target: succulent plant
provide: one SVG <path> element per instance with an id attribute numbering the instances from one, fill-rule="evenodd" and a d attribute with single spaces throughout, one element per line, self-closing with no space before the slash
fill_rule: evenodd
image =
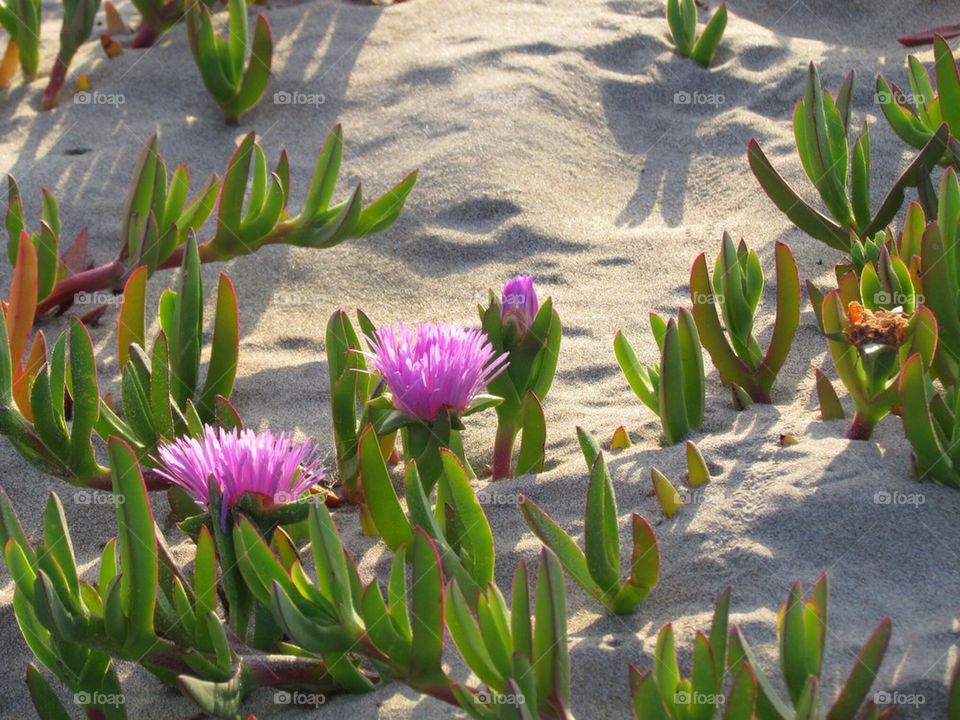
<path id="1" fill-rule="evenodd" d="M 524 275 L 512 279 L 505 284 L 500 302 L 491 290 L 487 309 L 478 308 L 483 329 L 496 351 L 508 354 L 509 367 L 486 385 L 488 392 L 504 399 L 496 408 L 498 422 L 494 453 L 493 480 L 542 470 L 545 457 L 546 424 L 542 405 L 554 379 L 560 348 L 562 331 L 560 319 L 549 297 L 541 306 L 538 301 L 532 278 Z M 521 444 L 515 468 L 511 457 L 517 433 L 521 434 Z"/>
<path id="2" fill-rule="evenodd" d="M 363 209 L 359 184 L 347 201 L 330 206 L 340 167 L 343 145 L 342 130 L 338 124 L 327 135 L 301 212 L 291 218 L 287 207 L 290 191 L 289 162 L 283 150 L 273 172 L 268 172 L 265 155 L 252 132 L 244 137 L 228 163 L 222 182 L 214 175 L 188 203 L 189 171 L 182 164 L 169 176 L 154 135 L 140 153 L 123 212 L 118 255 L 113 261 L 97 267 L 87 267 L 85 233 L 57 260 L 60 224 L 54 197 L 44 193 L 40 228 L 37 232 L 40 273 L 45 280 L 38 285 L 37 316 L 69 308 L 78 292 L 92 294 L 102 290 L 120 291 L 130 274 L 142 264 L 149 272 L 181 265 L 189 233 L 199 230 L 216 207 L 214 237 L 199 243 L 200 262 L 224 261 L 255 252 L 265 245 L 285 243 L 302 247 L 330 248 L 347 239 L 367 237 L 384 231 L 394 223 L 416 181 L 416 171 Z M 13 262 L 21 230 L 27 229 L 15 181 L 10 182 L 10 195 L 17 198 L 7 204 L 8 254 Z"/>
<path id="3" fill-rule="evenodd" d="M 724 720 L 752 720 L 757 693 L 756 681 L 749 667 L 743 666 L 736 674 L 729 694 L 725 695 L 727 633 L 731 590 L 728 586 L 718 597 L 709 636 L 697 630 L 693 652 L 692 673 L 689 678 L 682 677 L 679 666 L 672 625 L 664 625 L 658 633 L 652 670 L 643 672 L 631 666 L 631 685 L 634 715 L 637 720 L 682 720 L 688 718 L 699 720 L 712 720 L 722 707 Z"/>
<path id="4" fill-rule="evenodd" d="M 41 102 L 41 109 L 49 110 L 56 106 L 71 62 L 78 48 L 90 38 L 101 0 L 62 0 L 63 16 L 60 33 L 60 43 L 58 53 L 55 59 L 48 84 L 44 91 Z"/>
<path id="5" fill-rule="evenodd" d="M 8 85 L 18 63 L 25 83 L 37 77 L 39 59 L 40 19 L 40 3 L 36 0 L 3 0 L 0 4 L 0 25 L 10 34 L 2 62 L 0 62 L 0 86 Z"/>
<path id="6" fill-rule="evenodd" d="M 98 583 L 80 580 L 69 532 L 59 499 L 52 494 L 44 516 L 44 541 L 35 547 L 27 539 L 6 495 L 0 490 L 0 536 L 8 569 L 15 583 L 13 610 L 25 639 L 38 661 L 80 697 L 92 698 L 96 705 L 88 709 L 88 717 L 124 718 L 123 703 L 109 703 L 121 695 L 112 660 L 137 662 L 169 686 L 178 683 L 186 696 L 211 703 L 208 710 L 225 717 L 243 696 L 257 687 L 284 687 L 293 683 L 327 693 L 340 688 L 322 661 L 310 657 L 252 651 L 230 634 L 217 608 L 217 559 L 209 532 L 201 532 L 191 583 L 177 567 L 158 530 L 134 452 L 116 437 L 108 442 L 118 534 L 105 545 L 100 562 Z M 49 685 L 35 668 L 28 671 L 28 683 L 40 717 L 68 717 Z M 214 682 L 228 688 L 219 693 L 209 691 Z"/>
<path id="7" fill-rule="evenodd" d="M 254 107 L 262 96 L 269 80 L 273 48 L 271 28 L 265 16 L 257 14 L 252 41 L 249 37 L 246 0 L 228 0 L 229 14 L 229 28 L 226 40 L 214 32 L 211 9 L 200 0 L 185 0 L 186 21 L 191 49 L 205 87 L 220 107 L 228 124 L 236 125 L 240 115 Z M 246 56 L 248 47 L 252 53 L 248 62 Z"/>
<path id="8" fill-rule="evenodd" d="M 708 271 L 705 254 L 701 253 L 696 259 L 691 270 L 690 287 L 694 318 L 701 342 L 708 352 L 724 383 L 741 387 L 754 402 L 769 403 L 771 390 L 778 372 L 785 361 L 799 323 L 800 311 L 800 286 L 796 263 L 788 245 L 776 243 L 777 307 L 773 333 L 767 353 L 763 353 L 753 333 L 756 310 L 763 291 L 764 278 L 759 259 L 754 251 L 749 251 L 743 241 L 736 245 L 725 231 L 720 252 L 715 263 L 712 282 Z M 719 321 L 722 313 L 723 327 Z"/>
<path id="9" fill-rule="evenodd" d="M 853 70 L 848 74 L 835 97 L 822 87 L 818 71 L 811 62 L 804 96 L 797 103 L 793 118 L 796 146 L 805 173 L 816 190 L 831 216 L 827 217 L 804 201 L 776 171 L 754 138 L 748 143 L 748 160 L 758 182 L 777 207 L 798 227 L 812 237 L 838 250 L 849 252 L 851 237 L 867 238 L 884 229 L 901 209 L 907 186 L 917 186 L 925 175 L 936 165 L 947 149 L 948 131 L 946 125 L 940 126 L 890 190 L 877 210 L 873 210 L 870 189 L 870 142 L 866 124 L 852 146 L 848 137 L 854 76 Z"/>
<path id="10" fill-rule="evenodd" d="M 144 352 L 144 306 L 146 269 L 141 267 L 131 275 L 124 293 L 117 334 L 121 375 L 121 408 L 119 415 L 99 387 L 92 339 L 77 318 L 48 352 L 42 331 L 36 332 L 27 354 L 36 303 L 39 268 L 37 247 L 25 233 L 21 235 L 6 317 L 0 319 L 0 431 L 26 459 L 44 471 L 80 486 L 110 489 L 108 469 L 98 463 L 92 442 L 94 433 L 104 440 L 117 435 L 135 448 L 141 461 L 153 465 L 152 453 L 160 442 L 200 431 L 203 420 L 231 427 L 243 424 L 228 401 L 236 370 L 239 337 L 236 295 L 227 276 L 221 275 L 211 353 L 203 389 L 197 393 L 203 330 L 203 296 L 196 243 L 189 240 L 177 291 L 167 290 L 161 298 L 159 312 L 161 330 L 149 357 Z M 147 479 L 152 490 L 167 484 L 150 471 Z"/>
<path id="11" fill-rule="evenodd" d="M 923 356 L 917 353 L 907 359 L 900 373 L 898 394 L 904 431 L 912 447 L 914 471 L 919 480 L 932 480 L 951 487 L 960 488 L 960 455 L 958 451 L 960 436 L 960 425 L 957 421 L 958 405 L 960 394 L 956 385 L 949 386 L 942 392 L 936 392 Z"/>
<path id="12" fill-rule="evenodd" d="M 377 434 L 381 436 L 400 430 L 404 455 L 407 461 L 416 460 L 425 494 L 429 496 L 444 469 L 439 450 L 445 448 L 456 449 L 469 475 L 474 475 L 460 449 L 459 432 L 463 429 L 462 418 L 499 404 L 503 399 L 483 392 L 486 386 L 507 368 L 508 356 L 504 353 L 498 353 L 482 331 L 445 324 L 420 323 L 415 326 L 382 326 L 368 339 L 372 350 L 368 355 L 368 365 L 379 374 L 389 391 L 367 403 L 383 418 L 376 427 Z"/>
<path id="13" fill-rule="evenodd" d="M 185 12 L 185 5 L 184 0 L 133 0 L 133 4 L 141 16 L 141 22 L 131 42 L 131 48 L 143 48 L 152 46 L 161 35 L 183 19 Z M 205 5 L 214 5 L 208 0 L 202 0 Z"/>
<path id="14" fill-rule="evenodd" d="M 368 424 L 380 424 L 389 410 L 378 410 L 369 402 L 382 395 L 386 387 L 376 374 L 368 368 L 364 348 L 348 314 L 342 310 L 336 310 L 328 321 L 325 338 L 337 469 L 343 496 L 350 503 L 359 506 L 362 526 L 370 534 L 378 534 L 366 506 L 360 476 L 360 466 L 358 452 L 361 434 Z M 393 453 L 396 431 L 377 439 L 385 459 Z M 375 335 L 375 327 L 363 312 L 358 310 L 357 317 L 362 335 L 368 337 Z"/>
<path id="15" fill-rule="evenodd" d="M 798 720 L 820 716 L 819 703 L 819 688 L 828 630 L 828 578 L 823 573 L 815 584 L 809 597 L 805 599 L 800 581 L 791 586 L 787 600 L 778 613 L 778 632 L 781 669 L 789 700 L 784 701 L 761 672 L 753 652 L 739 627 L 735 625 L 731 628 L 728 646 L 728 664 L 735 677 L 746 667 L 756 677 L 758 692 L 755 716 L 760 720 Z M 892 622 L 888 615 L 879 623 L 863 646 L 852 668 L 826 716 L 832 720 L 853 720 L 857 718 L 887 719 L 893 715 L 893 709 L 880 711 L 867 696 L 880 668 L 890 638 Z"/>
<path id="16" fill-rule="evenodd" d="M 493 535 L 486 515 L 471 485 L 467 472 L 455 453 L 445 448 L 438 450 L 443 469 L 438 479 L 436 504 L 432 507 L 419 475 L 416 462 L 409 463 L 405 473 L 404 481 L 408 515 L 404 512 L 383 459 L 382 448 L 372 425 L 368 425 L 361 435 L 359 443 L 359 459 L 363 492 L 372 526 L 390 548 L 396 551 L 410 543 L 418 526 L 429 536 L 439 554 L 445 573 L 458 581 L 459 587 L 474 599 L 493 578 L 495 559 Z"/>
<path id="17" fill-rule="evenodd" d="M 631 388 L 646 406 L 660 417 L 664 435 L 668 444 L 676 443 L 702 423 L 705 399 L 705 385 L 702 352 L 694 318 L 689 310 L 680 308 L 677 319 L 665 320 L 654 313 L 650 314 L 651 328 L 660 351 L 660 364 L 646 367 L 641 364 L 627 338 L 619 330 L 614 339 L 614 349 L 617 360 Z"/>
<path id="18" fill-rule="evenodd" d="M 370 677 L 356 663 L 361 659 L 375 668 L 381 676 L 396 679 L 425 694 L 464 708 L 475 718 L 495 717 L 500 697 L 451 681 L 442 668 L 443 639 L 447 623 L 469 666 L 499 694 L 511 694 L 510 707 L 538 707 L 543 717 L 564 718 L 569 700 L 569 672 L 567 652 L 565 596 L 559 563 L 547 549 L 541 555 L 534 604 L 529 603 L 525 567 L 521 565 L 514 588 L 514 606 L 509 625 L 499 625 L 495 634 L 487 624 L 506 617 L 499 592 L 491 587 L 468 601 L 456 580 L 446 591 L 441 553 L 423 528 L 415 528 L 411 542 L 399 549 L 392 559 L 385 597 L 376 579 L 364 588 L 324 505 L 311 506 L 309 529 L 317 581 L 312 580 L 297 561 L 287 567 L 247 522 L 235 528 L 241 570 L 260 603 L 268 606 L 289 640 L 286 645 L 301 656 L 320 658 L 340 685 L 351 693 L 373 689 Z M 484 646 L 475 645 L 478 630 L 471 626 L 473 607 L 482 621 Z M 483 663 L 493 650 L 508 652 L 505 666 L 499 653 L 490 664 Z M 409 601 L 406 562 L 409 554 L 413 567 Z M 537 619 L 533 626 L 529 618 L 531 609 Z M 214 694 L 223 691 L 208 683 Z"/>
<path id="19" fill-rule="evenodd" d="M 855 412 L 846 436 L 851 439 L 869 439 L 875 424 L 897 406 L 897 377 L 904 361 L 913 353 L 919 353 L 927 367 L 932 362 L 937 345 L 937 320 L 927 307 L 921 307 L 910 316 L 902 312 L 879 309 L 872 311 L 856 301 L 850 301 L 845 307 L 839 291 L 833 290 L 824 297 L 822 315 L 829 350 L 838 375 L 853 399 Z"/>
<path id="20" fill-rule="evenodd" d="M 510 612 L 502 594 L 494 583 L 490 583 L 474 604 L 468 602 L 454 579 L 447 584 L 445 595 L 445 611 L 449 633 L 468 666 L 486 686 L 486 691 L 474 692 L 457 684 L 451 685 L 459 705 L 477 720 L 492 718 L 539 718 L 562 720 L 569 718 L 570 678 L 566 620 L 566 600 L 560 564 L 550 550 L 544 548 L 540 554 L 535 594 L 531 603 L 526 562 L 520 561 L 514 576 Z M 475 604 L 477 612 L 470 613 Z"/>
<path id="21" fill-rule="evenodd" d="M 252 611 L 257 611 L 254 637 L 248 642 L 260 649 L 267 649 L 280 640 L 276 626 L 269 621 L 269 613 L 254 604 L 254 598 L 237 565 L 237 547 L 233 530 L 241 522 L 253 523 L 268 544 L 276 537 L 283 546 L 293 546 L 281 527 L 305 521 L 310 503 L 325 496 L 310 492 L 324 477 L 316 444 L 311 440 L 297 443 L 284 433 L 227 430 L 206 425 L 199 437 L 185 437 L 161 446 L 157 453 L 158 473 L 187 497 L 172 498 L 175 514 L 185 515 L 179 526 L 195 538 L 201 548 L 205 532 L 222 562 L 221 582 L 229 625 L 241 641 L 246 642 Z"/>
<path id="22" fill-rule="evenodd" d="M 684 57 L 689 57 L 706 67 L 710 65 L 727 23 L 727 11 L 725 3 L 721 3 L 719 7 L 708 21 L 702 33 L 697 37 L 697 14 L 695 0 L 666 0 L 666 14 L 671 35 L 678 53 Z"/>
<path id="23" fill-rule="evenodd" d="M 960 73 L 950 47 L 943 37 L 937 35 L 934 39 L 934 69 L 937 86 L 937 92 L 933 87 L 928 72 L 915 56 L 908 56 L 910 94 L 905 93 L 897 84 L 888 83 L 881 73 L 876 78 L 877 98 L 885 117 L 895 132 L 907 143 L 918 148 L 924 147 L 945 122 L 950 132 L 950 149 L 940 160 L 956 165 L 958 161 L 955 152 L 957 139 L 960 135 L 960 110 L 956 107 L 960 98 Z"/>
<path id="24" fill-rule="evenodd" d="M 535 535 L 556 554 L 564 568 L 581 587 L 616 615 L 632 612 L 647 596 L 659 580 L 660 557 L 655 535 L 648 522 L 639 513 L 632 513 L 631 520 L 633 546 L 629 574 L 626 580 L 621 581 L 620 547 L 616 498 L 604 457 L 595 439 L 585 430 L 577 428 L 578 438 L 591 475 L 587 495 L 584 523 L 584 552 L 555 521 L 529 498 L 521 496 L 518 506 L 526 522 Z"/>

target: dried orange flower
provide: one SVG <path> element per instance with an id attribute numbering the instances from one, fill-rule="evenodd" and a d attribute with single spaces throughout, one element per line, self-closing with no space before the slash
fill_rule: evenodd
<path id="1" fill-rule="evenodd" d="M 898 348 L 905 341 L 908 318 L 903 312 L 882 310 L 872 311 L 857 302 L 850 302 L 847 311 L 849 324 L 844 333 L 850 343 L 859 348 L 874 343 Z"/>

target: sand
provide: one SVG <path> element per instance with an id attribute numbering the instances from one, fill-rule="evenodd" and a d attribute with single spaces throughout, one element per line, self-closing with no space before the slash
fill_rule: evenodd
<path id="1" fill-rule="evenodd" d="M 825 691 L 831 698 L 871 629 L 887 613 L 895 620 L 892 643 L 875 688 L 922 696 L 924 705 L 901 709 L 900 718 L 943 717 L 944 681 L 955 660 L 960 570 L 955 539 L 960 493 L 911 479 L 908 445 L 896 418 L 884 419 L 870 443 L 843 440 L 844 422 L 821 423 L 812 394 L 814 367 L 836 378 L 807 304 L 793 349 L 774 391 L 774 403 L 737 413 L 710 367 L 705 425 L 694 436 L 716 475 L 699 502 L 665 522 L 648 490 L 652 464 L 679 482 L 684 471 L 682 446 L 662 447 L 658 421 L 631 393 L 612 356 L 612 335 L 622 328 L 647 362 L 655 358 L 646 314 L 685 305 L 689 265 L 700 251 L 715 255 L 724 228 L 756 247 L 770 276 L 775 240 L 791 243 L 803 276 L 827 287 L 839 254 L 806 237 L 775 210 L 748 171 L 745 142 L 756 135 L 773 163 L 794 183 L 803 180 L 788 121 L 812 59 L 833 88 L 851 67 L 859 74 L 854 117 L 871 125 L 876 203 L 910 155 L 877 112 L 872 90 L 875 71 L 903 82 L 906 52 L 894 41 L 898 33 L 955 20 L 950 3 L 926 1 L 918 8 L 891 2 L 733 2 L 727 34 L 710 71 L 672 54 L 660 0 L 501 2 L 418 0 L 382 8 L 331 0 L 275 3 L 266 11 L 277 39 L 273 78 L 266 99 L 235 128 L 226 127 L 202 87 L 180 27 L 151 48 L 107 60 L 95 41 L 81 48 L 72 71 L 87 73 L 95 90 L 124 100 L 110 105 L 64 104 L 52 114 L 34 111 L 45 81 L 6 90 L 0 114 L 0 170 L 17 176 L 30 219 L 37 217 L 40 186 L 53 187 L 62 205 L 65 237 L 89 227 L 93 256 L 103 263 L 115 253 L 120 207 L 140 143 L 158 128 L 167 163 L 189 162 L 195 183 L 223 167 L 239 134 L 256 128 L 271 158 L 284 146 L 291 152 L 292 207 L 299 207 L 323 134 L 339 119 L 347 137 L 341 193 L 362 177 L 367 195 L 381 192 L 415 167 L 421 178 L 399 223 L 384 235 L 321 252 L 280 247 L 204 271 L 208 288 L 225 268 L 240 290 L 242 338 L 235 402 L 250 425 L 295 430 L 333 448 L 322 334 L 333 309 L 361 307 L 378 322 L 432 320 L 475 322 L 475 303 L 514 272 L 532 272 L 542 296 L 552 295 L 566 328 L 557 380 L 547 400 L 548 464 L 541 474 L 495 484 L 499 503 L 487 507 L 498 547 L 496 578 L 507 589 L 517 559 L 534 557 L 540 548 L 513 505 L 517 493 L 527 493 L 575 536 L 581 534 L 586 471 L 573 430 L 581 424 L 606 442 L 620 423 L 628 428 L 635 445 L 609 457 L 624 528 L 630 512 L 639 511 L 656 526 L 663 562 L 661 584 L 632 616 L 609 618 L 577 586 L 567 582 L 574 711 L 581 718 L 628 718 L 627 663 L 649 668 L 657 629 L 673 620 L 686 663 L 694 629 L 707 626 L 716 594 L 733 583 L 733 619 L 745 629 L 769 675 L 776 676 L 775 610 L 794 578 L 810 586 L 822 570 L 833 582 Z M 114 527 L 110 506 L 79 505 L 72 488 L 37 473 L 0 442 L 0 480 L 32 532 L 51 489 L 64 499 L 80 563 L 88 572 Z M 28 656 L 11 611 L 12 582 L 0 569 L 0 636 L 5 660 L 0 678 L 0 719 L 33 715 L 22 678 Z M 448 717 L 450 708 L 391 683 L 369 695 L 328 699 L 323 717 Z M 140 669 L 121 664 L 130 718 L 190 718 L 193 707 Z M 359 535 L 354 513 L 335 517 L 366 578 L 384 570 L 382 549 Z M 471 417 L 465 437 L 468 457 L 478 467 L 491 460 L 494 417 Z M 95 333 L 104 379 L 115 379 L 111 316 Z M 265 691 L 249 701 L 258 717 L 314 717 L 313 711 L 281 711 Z M 53 60 L 58 18 L 51 2 L 44 27 L 44 68 Z M 324 102 L 306 106 L 275 105 L 273 92 L 320 94 Z M 772 281 L 764 292 L 761 341 L 769 339 L 773 296 Z M 780 433 L 796 434 L 799 444 L 780 448 Z M 172 534 L 186 560 L 191 546 Z M 154 281 L 154 296 L 172 275 Z"/>

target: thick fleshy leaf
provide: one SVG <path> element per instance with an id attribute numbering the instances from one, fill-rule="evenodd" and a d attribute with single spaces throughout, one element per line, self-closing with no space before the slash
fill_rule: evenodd
<path id="1" fill-rule="evenodd" d="M 620 547 L 616 501 L 612 483 L 602 452 L 597 458 L 592 469 L 587 494 L 584 528 L 585 555 L 589 572 L 596 584 L 607 594 L 615 593 L 620 581 Z"/>
<path id="2" fill-rule="evenodd" d="M 827 715 L 827 720 L 853 720 L 878 674 L 888 645 L 892 628 L 892 619 L 886 616 L 877 626 L 862 648 L 847 678 L 839 695 Z"/>
<path id="3" fill-rule="evenodd" d="M 531 472 L 542 472 L 545 460 L 546 422 L 543 407 L 538 397 L 533 391 L 529 391 L 525 397 L 522 408 L 522 432 L 520 449 L 514 475 L 519 476 Z"/>
<path id="4" fill-rule="evenodd" d="M 421 527 L 415 531 L 412 549 L 413 573 L 412 586 L 412 632 L 411 675 L 421 681 L 428 682 L 440 680 L 444 677 L 441 665 L 443 648 L 444 622 L 443 577 L 439 556 L 429 537 Z"/>
<path id="5" fill-rule="evenodd" d="M 214 404 L 217 396 L 229 399 L 237 371 L 237 361 L 239 350 L 239 318 L 236 292 L 232 283 L 225 273 L 221 273 L 219 280 L 211 353 L 204 385 L 196 407 L 202 418 L 209 422 L 213 418 L 215 409 Z"/>
<path id="6" fill-rule="evenodd" d="M 154 521 L 144 481 L 134 453 L 127 444 L 113 437 L 108 444 L 114 493 L 120 501 L 115 503 L 122 573 L 120 577 L 120 589 L 123 609 L 129 620 L 127 631 L 127 646 L 131 649 L 147 650 L 154 643 L 154 609 L 156 604 L 158 575 L 157 544 L 154 534 Z"/>
<path id="7" fill-rule="evenodd" d="M 535 622 L 533 638 L 533 667 L 536 674 L 537 688 L 548 705 L 558 708 L 569 707 L 570 687 L 570 676 L 567 637 L 566 610 L 566 599 L 561 568 L 556 556 L 547 547 L 541 551 L 538 569 L 535 599 Z"/>
<path id="8" fill-rule="evenodd" d="M 381 452 L 377 435 L 372 426 L 368 425 L 361 435 L 359 446 L 359 459 L 363 489 L 368 507 L 377 529 L 389 547 L 394 550 L 413 542 L 413 529 L 403 510 L 394 488 Z"/>

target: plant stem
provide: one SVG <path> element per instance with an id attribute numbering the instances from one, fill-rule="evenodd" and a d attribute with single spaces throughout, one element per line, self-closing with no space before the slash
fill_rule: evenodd
<path id="1" fill-rule="evenodd" d="M 58 54 L 51 72 L 50 79 L 42 97 L 41 104 L 41 109 L 45 110 L 49 110 L 56 106 L 60 91 L 65 81 L 68 68 L 62 57 Z"/>
<path id="2" fill-rule="evenodd" d="M 495 438 L 493 469 L 493 480 L 503 479 L 512 477 L 512 453 L 517 430 L 513 421 L 500 421 L 498 425 Z"/>
<path id="3" fill-rule="evenodd" d="M 131 42 L 131 48 L 136 49 L 147 48 L 153 46 L 160 34 L 156 26 L 145 21 L 138 28 Z"/>
<path id="4" fill-rule="evenodd" d="M 70 306 L 75 295 L 80 292 L 86 292 L 90 293 L 107 289 L 119 291 L 124 275 L 124 266 L 118 259 L 113 262 L 68 276 L 57 282 L 50 294 L 37 305 L 36 316 L 39 317 L 62 305 Z"/>
<path id="5" fill-rule="evenodd" d="M 867 440 L 871 437 L 872 431 L 877 421 L 856 410 L 855 412 L 852 421 L 846 434 L 847 438 L 853 440 Z"/>

